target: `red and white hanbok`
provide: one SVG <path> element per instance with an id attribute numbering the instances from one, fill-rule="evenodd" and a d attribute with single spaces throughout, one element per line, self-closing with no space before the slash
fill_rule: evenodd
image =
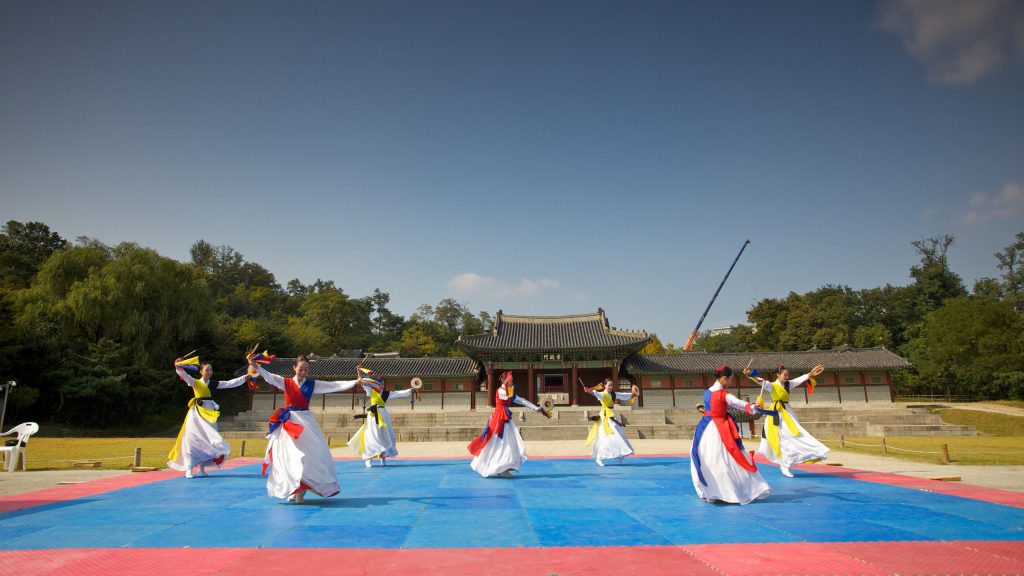
<path id="1" fill-rule="evenodd" d="M 278 409 L 270 418 L 270 428 L 263 472 L 267 478 L 267 491 L 270 497 L 287 498 L 308 489 L 323 497 L 329 497 L 339 493 L 339 488 L 333 458 L 326 440 L 319 427 L 315 417 L 309 410 L 309 403 L 312 395 L 348 391 L 357 384 L 357 380 L 332 382 L 307 379 L 298 383 L 292 378 L 284 378 L 268 371 L 263 366 L 257 365 L 257 370 L 266 382 L 284 392 L 285 407 Z"/>
<path id="2" fill-rule="evenodd" d="M 756 410 L 753 404 L 745 402 L 725 390 L 721 383 L 717 382 L 705 392 L 704 416 L 698 424 L 691 450 L 691 477 L 698 496 L 709 501 L 720 501 L 744 505 L 758 499 L 766 498 L 770 493 L 770 487 L 757 470 L 752 457 L 744 449 L 736 423 L 728 412 L 729 406 L 753 415 Z"/>
<path id="3" fill-rule="evenodd" d="M 604 460 L 615 459 L 619 460 L 634 453 L 634 449 L 626 437 L 623 428 L 614 411 L 615 401 L 630 403 L 636 398 L 630 393 L 616 393 L 605 389 L 600 391 L 594 389 L 591 393 L 600 401 L 602 406 L 598 421 L 592 426 L 587 440 L 586 446 L 593 445 L 592 456 L 599 466 L 604 466 Z"/>
<path id="4" fill-rule="evenodd" d="M 512 418 L 511 405 L 518 404 L 537 412 L 543 412 L 540 407 L 516 395 L 511 380 L 511 373 L 506 372 L 502 384 L 496 392 L 494 409 L 482 434 L 468 445 L 469 452 L 475 456 L 469 466 L 483 477 L 506 475 L 513 471 L 517 471 L 528 458 L 522 438 Z"/>
<path id="5" fill-rule="evenodd" d="M 376 458 L 380 459 L 382 465 L 386 464 L 386 458 L 398 456 L 394 428 L 386 407 L 388 401 L 410 397 L 414 392 L 413 388 L 397 391 L 379 391 L 372 385 L 361 382 L 370 405 L 366 413 L 366 418 L 362 426 L 352 437 L 348 443 L 349 447 L 358 454 L 369 468 L 371 460 Z"/>
<path id="6" fill-rule="evenodd" d="M 186 476 L 191 477 L 191 470 L 198 465 L 202 468 L 200 474 L 206 475 L 202 469 L 209 465 L 220 466 L 230 453 L 230 446 L 219 433 L 217 423 L 219 416 L 219 406 L 212 398 L 210 386 L 201 379 L 195 379 L 179 366 L 175 372 L 193 391 L 194 397 L 189 401 L 187 412 L 174 445 L 169 453 L 167 465 L 172 469 L 186 472 Z M 235 379 L 217 382 L 214 389 L 225 389 L 234 388 L 245 383 L 245 375 Z"/>

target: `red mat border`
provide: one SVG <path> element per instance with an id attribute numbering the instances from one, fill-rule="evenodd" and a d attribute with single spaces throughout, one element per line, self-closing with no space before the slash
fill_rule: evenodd
<path id="1" fill-rule="evenodd" d="M 265 574 L 270 566 L 286 567 L 288 573 L 439 575 L 461 574 L 590 576 L 611 571 L 618 576 L 664 576 L 682 574 L 780 574 L 1013 573 L 1024 571 L 1024 542 L 956 541 L 944 542 L 725 544 L 668 546 L 429 549 L 243 549 L 229 548 L 125 549 L 73 549 L 14 551 L 0 551 L 0 575 L 41 575 L 74 574 L 87 575 L 134 574 L 153 576 L 184 574 L 201 575 Z"/>

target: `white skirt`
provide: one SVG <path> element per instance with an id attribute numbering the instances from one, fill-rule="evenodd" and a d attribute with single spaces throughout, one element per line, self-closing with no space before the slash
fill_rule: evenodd
<path id="1" fill-rule="evenodd" d="M 792 417 L 800 433 L 800 436 L 793 436 L 786 425 L 785 420 L 780 417 L 779 436 L 779 445 L 781 453 L 781 458 L 771 449 L 766 436 L 766 429 L 763 433 L 757 452 L 773 463 L 782 465 L 789 466 L 813 460 L 825 460 L 830 449 L 824 445 L 807 432 L 800 424 L 795 414 L 791 410 L 789 413 Z"/>
<path id="2" fill-rule="evenodd" d="M 493 434 L 478 456 L 474 457 L 470 465 L 472 469 L 484 477 L 496 476 L 506 471 L 518 471 L 519 467 L 528 459 L 523 440 L 514 422 L 510 420 L 505 423 L 503 436 L 499 437 Z"/>
<path id="3" fill-rule="evenodd" d="M 707 483 L 705 487 L 700 481 L 695 463 L 691 454 L 691 476 L 697 495 L 704 499 L 717 500 L 744 505 L 755 500 L 766 498 L 770 493 L 770 488 L 759 472 L 749 472 L 741 467 L 728 452 L 723 444 L 717 426 L 712 422 L 705 428 L 698 447 L 702 473 Z M 749 454 L 743 454 L 750 461 Z"/>
<path id="4" fill-rule="evenodd" d="M 364 460 L 380 457 L 394 457 L 398 455 L 394 430 L 388 411 L 382 407 L 378 407 L 377 411 L 382 421 L 386 424 L 386 428 L 380 428 L 372 414 L 368 413 L 363 425 L 352 437 L 348 443 L 349 447 Z M 363 441 L 364 450 L 360 451 L 360 437 L 365 434 Z"/>
<path id="5" fill-rule="evenodd" d="M 219 458 L 227 458 L 230 453 L 230 445 L 220 436 L 216 424 L 211 424 L 200 416 L 198 409 L 194 407 L 189 409 L 183 424 L 185 429 L 182 435 L 176 459 L 167 463 L 170 468 L 180 471 L 186 471 L 198 465 L 221 465 L 214 462 Z"/>
<path id="6" fill-rule="evenodd" d="M 609 434 L 605 432 L 603 424 L 598 421 L 598 434 L 592 445 L 592 457 L 601 460 L 613 459 L 628 456 L 633 454 L 634 450 L 624 433 L 623 429 L 613 419 L 608 422 L 612 432 Z"/>
<path id="7" fill-rule="evenodd" d="M 323 497 L 329 497 L 339 493 L 339 488 L 333 458 L 327 443 L 312 413 L 305 409 L 290 412 L 290 421 L 305 428 L 298 439 L 294 439 L 287 433 L 283 424 L 267 435 L 268 443 L 265 459 L 267 465 L 267 491 L 269 496 L 279 498 L 287 498 L 298 490 L 302 482 Z"/>

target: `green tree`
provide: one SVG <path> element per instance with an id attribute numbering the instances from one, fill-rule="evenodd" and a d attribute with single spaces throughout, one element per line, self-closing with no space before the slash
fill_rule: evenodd
<path id="1" fill-rule="evenodd" d="M 47 225 L 39 222 L 22 223 L 11 219 L 4 226 L 0 235 L 0 286 L 5 286 L 9 289 L 16 289 L 28 287 L 39 268 L 51 254 L 68 246 L 68 242 L 58 234 L 51 231 Z"/>
<path id="2" fill-rule="evenodd" d="M 1024 312 L 1024 232 L 1018 232 L 1015 237 L 1015 242 L 1000 252 L 994 254 L 998 261 L 997 267 L 1003 271 L 1003 289 L 1006 298 L 1018 313 Z"/>
<path id="3" fill-rule="evenodd" d="M 437 341 L 424 329 L 422 325 L 411 325 L 404 330 L 400 344 L 400 352 L 403 357 L 417 357 L 432 356 L 436 355 L 439 347 Z"/>
<path id="4" fill-rule="evenodd" d="M 1007 379 L 1014 373 L 1024 371 L 1024 340 L 1021 335 L 1024 323 L 1009 303 L 988 299 L 962 296 L 950 299 L 940 308 L 927 315 L 922 325 L 921 333 L 912 350 L 911 361 L 916 365 L 925 384 L 934 386 L 937 390 L 947 394 L 1000 398 L 1007 393 Z"/>
<path id="5" fill-rule="evenodd" d="M 949 249 L 955 239 L 951 234 L 912 242 L 921 259 L 920 264 L 911 267 L 911 276 L 914 280 L 911 288 L 918 318 L 922 318 L 926 314 L 939 308 L 947 299 L 967 295 L 961 277 L 949 269 L 947 255 Z"/>
<path id="6" fill-rule="evenodd" d="M 753 333 L 749 325 L 733 325 L 728 331 L 712 334 L 710 330 L 702 333 L 695 342 L 696 348 L 703 351 L 720 353 L 727 352 L 746 352 L 752 350 L 751 343 Z M 666 348 L 666 352 L 672 353 L 676 351 L 670 343 Z"/>

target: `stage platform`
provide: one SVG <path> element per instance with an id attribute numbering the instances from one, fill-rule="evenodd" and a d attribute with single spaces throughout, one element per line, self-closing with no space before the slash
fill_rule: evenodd
<path id="1" fill-rule="evenodd" d="M 481 478 L 469 468 L 469 459 L 394 459 L 386 467 L 367 469 L 357 460 L 336 460 L 342 494 L 326 500 L 311 495 L 303 506 L 268 498 L 257 459 L 234 459 L 208 477 L 187 480 L 172 472 L 133 474 L 0 499 L 0 574 L 239 574 L 313 571 L 330 574 L 612 574 L 909 573 L 1024 573 L 1024 494 L 822 465 L 798 467 L 796 479 L 783 478 L 776 467 L 762 463 L 759 467 L 773 489 L 770 498 L 745 506 L 704 503 L 694 495 L 686 456 L 637 457 L 601 468 L 588 459 L 533 458 L 514 479 Z"/>

